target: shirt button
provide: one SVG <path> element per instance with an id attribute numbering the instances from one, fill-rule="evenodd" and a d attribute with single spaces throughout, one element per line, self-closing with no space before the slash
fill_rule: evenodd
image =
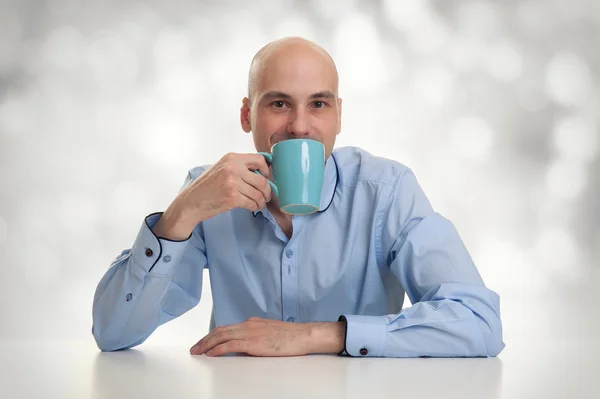
<path id="1" fill-rule="evenodd" d="M 169 263 L 171 261 L 171 257 L 169 255 L 165 255 L 167 256 L 163 257 L 163 261 L 166 263 Z"/>
<path id="2" fill-rule="evenodd" d="M 126 296 L 126 301 L 127 301 L 129 302 L 132 298 L 132 294 L 130 293 L 129 292 Z"/>
<path id="3" fill-rule="evenodd" d="M 368 354 L 368 350 L 366 348 L 362 348 L 361 350 L 360 348 L 360 355 L 365 356 Z"/>
<path id="4" fill-rule="evenodd" d="M 147 248 L 146 247 L 145 254 L 147 257 L 151 257 L 153 255 L 153 251 L 149 248 Z"/>
<path id="5" fill-rule="evenodd" d="M 291 258 L 293 254 L 293 251 L 290 249 L 289 248 L 286 252 L 286 256 L 289 258 Z"/>
<path id="6" fill-rule="evenodd" d="M 287 321 L 290 322 L 294 322 L 295 320 L 295 318 L 293 317 L 288 317 Z"/>

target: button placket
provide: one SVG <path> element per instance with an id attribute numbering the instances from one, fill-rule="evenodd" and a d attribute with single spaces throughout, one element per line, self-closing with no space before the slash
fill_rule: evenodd
<path id="1" fill-rule="evenodd" d="M 297 252 L 299 239 L 301 239 L 305 221 L 302 217 L 292 216 L 293 234 L 284 248 L 281 258 L 281 279 L 282 285 L 281 289 L 282 295 L 282 320 L 292 320 L 295 322 L 300 322 L 299 311 L 299 285 L 298 264 L 299 253 Z"/>
<path id="2" fill-rule="evenodd" d="M 281 259 L 282 277 L 282 301 L 283 319 L 289 322 L 293 322 L 297 321 L 298 305 L 298 285 L 297 276 L 295 272 L 296 262 L 296 254 L 294 253 L 296 237 L 293 237 L 288 243 L 284 249 Z"/>

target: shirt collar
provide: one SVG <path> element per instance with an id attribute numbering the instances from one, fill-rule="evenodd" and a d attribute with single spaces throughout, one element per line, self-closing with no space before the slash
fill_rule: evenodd
<path id="1" fill-rule="evenodd" d="M 322 189 L 319 208 L 317 212 L 322 212 L 328 209 L 332 202 L 334 197 L 336 188 L 339 180 L 337 164 L 334 157 L 332 152 L 326 162 L 325 167 L 323 188 Z M 266 206 L 262 210 L 254 211 L 252 212 L 255 217 L 260 213 L 262 213 L 266 210 Z"/>

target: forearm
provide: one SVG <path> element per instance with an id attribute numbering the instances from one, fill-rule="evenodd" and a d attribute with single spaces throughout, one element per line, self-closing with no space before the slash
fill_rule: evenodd
<path id="1" fill-rule="evenodd" d="M 109 351 L 134 346 L 144 341 L 155 329 L 158 325 L 166 321 L 164 317 L 160 319 L 162 314 L 161 303 L 167 291 L 174 268 L 180 261 L 186 246 L 186 242 L 171 242 L 159 239 L 150 231 L 160 214 L 153 214 L 146 219 L 131 250 L 126 251 L 114 261 L 97 286 L 93 304 L 93 335 L 100 349 Z"/>
<path id="2" fill-rule="evenodd" d="M 317 322 L 307 323 L 307 341 L 308 353 L 328 353 L 337 354 L 343 351 L 344 347 L 344 339 L 346 327 L 344 321 L 340 321 L 336 322 Z"/>
<path id="3" fill-rule="evenodd" d="M 395 315 L 379 316 L 364 316 L 346 315 L 348 326 L 345 349 L 351 356 L 417 357 L 421 356 L 444 357 L 457 357 L 496 356 L 504 347 L 497 294 L 483 286 L 467 286 L 459 284 L 443 284 L 429 292 L 423 300 Z"/>
<path id="4" fill-rule="evenodd" d="M 125 260 L 113 265 L 98 285 L 93 306 L 93 325 L 92 332 L 99 348 L 104 351 L 111 351 L 133 346 L 145 340 L 157 326 L 159 305 L 164 295 L 169 282 L 169 276 L 149 277 L 147 272 L 141 268 L 130 257 Z"/>
<path id="5" fill-rule="evenodd" d="M 160 237 L 175 241 L 180 241 L 189 239 L 196 225 L 202 221 L 202 217 L 198 213 L 191 210 L 182 203 L 184 199 L 176 199 L 161 216 L 152 229 L 153 233 L 158 237 Z"/>

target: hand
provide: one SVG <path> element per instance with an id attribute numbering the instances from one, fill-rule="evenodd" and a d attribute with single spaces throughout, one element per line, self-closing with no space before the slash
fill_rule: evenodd
<path id="1" fill-rule="evenodd" d="M 156 235 L 175 240 L 180 240 L 188 238 L 196 225 L 201 221 L 235 208 L 243 208 L 253 211 L 262 209 L 271 199 L 271 189 L 266 177 L 270 176 L 270 170 L 263 156 L 258 154 L 239 154 L 229 153 L 222 158 L 187 187 L 183 189 L 163 214 L 153 229 Z M 256 174 L 252 170 L 258 170 L 263 176 Z"/>
<path id="2" fill-rule="evenodd" d="M 305 355 L 311 353 L 340 353 L 344 347 L 345 322 L 337 322 L 294 323 L 257 318 L 253 317 L 242 323 L 233 325 L 218 327 L 199 341 L 189 350 L 192 355 L 199 355 L 204 353 L 208 356 L 218 356 L 228 353 L 244 353 L 255 356 L 292 356 Z"/>

